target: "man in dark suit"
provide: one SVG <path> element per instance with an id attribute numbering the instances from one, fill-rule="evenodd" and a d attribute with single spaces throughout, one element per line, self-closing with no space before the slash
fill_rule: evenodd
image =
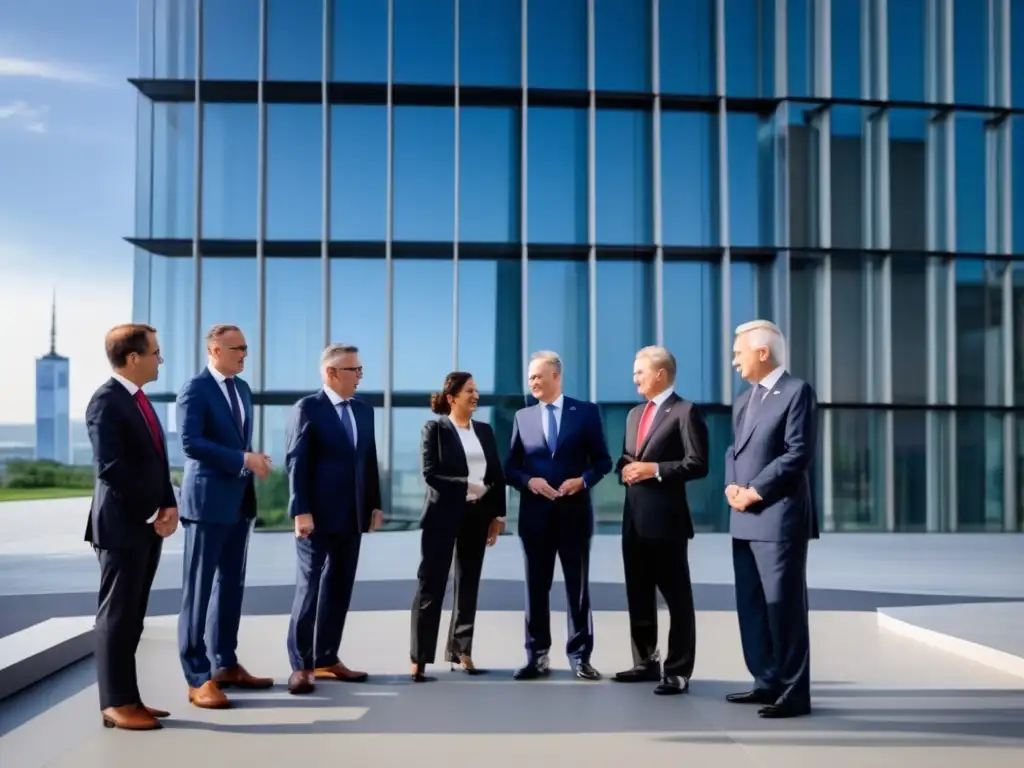
<path id="1" fill-rule="evenodd" d="M 170 713 L 143 705 L 138 689 L 135 656 L 142 632 L 150 591 L 160 558 L 163 540 L 177 528 L 177 504 L 170 477 L 165 436 L 154 409 L 140 387 L 157 379 L 162 360 L 155 329 L 143 324 L 125 324 L 110 329 L 105 340 L 106 355 L 113 370 L 112 377 L 97 389 L 86 408 L 86 422 L 93 451 L 96 480 L 85 537 L 97 554 L 101 572 L 95 628 L 96 646 L 95 656 L 103 726 L 134 730 L 154 730 L 162 727 L 157 719 Z"/>
<path id="2" fill-rule="evenodd" d="M 245 337 L 236 325 L 214 325 L 206 335 L 208 366 L 185 384 L 177 398 L 177 419 L 182 447 L 186 459 L 180 501 L 180 515 L 185 534 L 181 614 L 178 621 L 179 656 L 189 689 L 189 701 L 197 707 L 215 709 L 231 706 L 221 688 L 263 689 L 272 686 L 272 679 L 254 677 L 238 663 L 236 652 L 243 597 L 248 541 L 257 510 L 253 475 L 264 479 L 270 471 L 270 457 L 252 451 L 253 415 L 251 389 L 238 375 L 243 371 L 247 350 Z M 213 653 L 214 670 L 208 655 L 207 636 Z"/>
<path id="3" fill-rule="evenodd" d="M 376 530 L 382 523 L 381 496 L 372 407 L 353 399 L 363 371 L 356 346 L 338 343 L 327 347 L 319 360 L 324 389 L 296 403 L 287 430 L 287 468 L 290 488 L 289 511 L 295 526 L 298 575 L 287 639 L 288 652 L 293 672 L 287 685 L 293 695 L 313 692 L 316 678 L 356 682 L 366 681 L 368 673 L 351 670 L 340 661 L 338 654 L 355 581 L 362 533 Z"/>
<path id="4" fill-rule="evenodd" d="M 527 600 L 525 620 L 527 663 L 513 675 L 517 680 L 530 680 L 550 674 L 549 653 L 551 643 L 549 598 L 556 555 L 562 566 L 570 624 L 566 653 L 577 677 L 586 680 L 600 680 L 600 673 L 589 663 L 594 644 L 589 588 L 589 556 L 594 527 L 594 516 L 590 493 L 612 467 L 597 405 L 562 395 L 562 362 L 555 352 L 537 352 L 531 358 L 527 382 L 538 404 L 519 410 L 514 419 L 510 450 L 505 469 L 508 484 L 520 491 L 519 530 L 526 561 Z"/>
<path id="5" fill-rule="evenodd" d="M 618 682 L 658 682 L 654 692 L 660 696 L 687 692 L 695 661 L 695 614 L 687 548 L 695 532 L 686 497 L 686 483 L 708 475 L 708 431 L 702 415 L 694 404 L 679 397 L 673 390 L 677 368 L 674 356 L 662 347 L 651 346 L 638 351 L 634 364 L 634 383 L 647 402 L 632 409 L 628 414 L 622 455 L 616 466 L 626 490 L 622 527 L 623 559 L 634 667 L 615 675 Z M 666 602 L 670 616 L 669 649 L 662 669 L 657 650 L 658 635 L 657 596 L 659 589 Z"/>
<path id="6" fill-rule="evenodd" d="M 806 570 L 809 540 L 819 538 L 817 517 L 813 502 L 809 472 L 816 445 L 817 409 L 815 394 L 809 384 L 785 372 L 785 340 L 777 326 L 760 319 L 736 328 L 733 365 L 752 386 L 736 399 L 733 409 L 733 444 L 726 449 L 725 492 L 729 504 L 737 607 L 744 658 L 755 682 L 752 690 L 727 696 L 730 702 L 761 704 L 760 717 L 781 718 L 810 714 L 810 651 Z"/>

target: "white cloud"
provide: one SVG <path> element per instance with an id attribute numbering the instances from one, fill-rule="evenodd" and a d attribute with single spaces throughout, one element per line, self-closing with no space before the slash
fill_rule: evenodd
<path id="1" fill-rule="evenodd" d="M 26 102 L 18 100 L 7 104 L 0 104 L 0 120 L 32 133 L 41 134 L 46 133 L 47 127 L 44 119 L 49 107 L 42 106 L 36 107 L 30 105 Z"/>
<path id="2" fill-rule="evenodd" d="M 68 83 L 89 84 L 98 84 L 102 82 L 100 78 L 88 71 L 74 66 L 60 63 L 10 57 L 0 57 L 0 77 L 25 78 L 35 78 Z"/>

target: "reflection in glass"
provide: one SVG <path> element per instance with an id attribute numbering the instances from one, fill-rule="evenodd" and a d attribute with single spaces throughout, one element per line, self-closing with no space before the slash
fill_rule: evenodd
<path id="1" fill-rule="evenodd" d="M 393 387 L 395 391 L 432 391 L 452 368 L 454 359 L 452 346 L 453 266 L 451 260 L 403 259 L 394 262 L 394 326 L 393 349 L 394 372 Z"/>
<path id="2" fill-rule="evenodd" d="M 527 49 L 528 61 L 528 85 L 532 88 L 546 88 L 572 90 L 584 90 L 588 88 L 587 33 L 588 25 L 587 0 L 545 0 L 545 13 L 536 13 L 532 6 L 528 13 Z M 531 152 L 533 145 L 533 130 L 531 122 Z"/>
<path id="3" fill-rule="evenodd" d="M 714 0 L 659 0 L 659 47 L 660 91 L 665 94 L 705 95 L 715 93 L 715 54 L 713 44 Z M 668 134 L 663 131 L 662 138 L 664 142 Z"/>
<path id="4" fill-rule="evenodd" d="M 321 81 L 323 65 L 323 0 L 266 0 L 266 56 L 267 80 L 290 81 Z"/>
<path id="5" fill-rule="evenodd" d="M 364 368 L 360 388 L 361 392 L 382 392 L 385 388 L 387 340 L 386 335 L 387 319 L 385 263 L 383 259 L 370 259 L 345 258 L 331 260 L 330 283 L 330 343 L 349 343 L 359 347 L 361 361 Z"/>
<path id="6" fill-rule="evenodd" d="M 788 370 L 814 387 L 819 387 L 817 350 L 822 348 L 823 340 L 821 336 L 823 309 L 821 305 L 825 287 L 823 259 L 816 255 L 793 253 L 790 262 L 790 329 L 787 341 Z"/>
<path id="7" fill-rule="evenodd" d="M 403 106 L 394 108 L 394 236 L 395 240 L 451 242 L 454 238 L 454 111 L 447 107 L 420 107 Z"/>
<path id="8" fill-rule="evenodd" d="M 956 228 L 956 250 L 974 253 L 984 253 L 988 251 L 986 239 L 986 205 L 996 205 L 995 201 L 987 201 L 986 186 L 986 116 L 982 114 L 960 113 L 955 116 L 955 174 L 956 206 L 955 216 Z"/>
<path id="9" fill-rule="evenodd" d="M 528 305 L 527 339 L 529 354 L 542 350 L 551 350 L 559 353 L 563 366 L 563 390 L 566 395 L 585 400 L 589 399 L 589 342 L 588 264 L 583 261 L 533 261 L 528 264 Z"/>
<path id="10" fill-rule="evenodd" d="M 249 0 L 203 0 L 202 5 L 202 77 L 206 79 L 252 81 L 259 80 L 260 4 Z"/>
<path id="11" fill-rule="evenodd" d="M 164 363 L 160 369 L 160 378 L 146 389 L 149 394 L 177 393 L 187 380 L 196 373 L 196 342 L 194 338 L 194 265 L 191 258 L 173 258 L 153 254 L 150 261 L 149 300 L 149 312 L 147 321 L 157 329 Z"/>
<path id="12" fill-rule="evenodd" d="M 662 205 L 662 241 L 664 245 L 715 245 L 719 243 L 716 211 L 718 206 L 717 161 L 713 149 L 717 152 L 717 117 L 697 112 L 662 111 L 661 116 L 661 183 Z"/>
<path id="13" fill-rule="evenodd" d="M 529 139 L 527 158 L 528 203 L 527 208 L 528 240 L 532 243 L 563 243 L 579 244 L 587 242 L 588 209 L 587 204 L 587 113 L 585 109 L 532 107 L 528 111 Z"/>
<path id="14" fill-rule="evenodd" d="M 320 387 L 319 357 L 325 345 L 323 338 L 324 329 L 322 299 L 322 261 L 318 258 L 296 258 L 272 257 L 266 259 L 266 308 L 265 353 L 266 365 L 264 387 L 265 391 L 313 391 Z"/>
<path id="15" fill-rule="evenodd" d="M 152 104 L 153 126 L 151 236 L 155 238 L 173 238 L 190 239 L 194 236 L 195 158 L 195 106 L 191 103 L 173 103 L 157 102 Z"/>
<path id="16" fill-rule="evenodd" d="M 409 0 L 393 0 L 394 26 L 394 79 L 396 83 L 449 85 L 454 83 L 454 3 L 445 1 Z"/>
<path id="17" fill-rule="evenodd" d="M 152 13 L 151 19 L 144 19 L 141 27 L 145 28 L 146 22 L 151 20 L 156 26 L 151 44 L 146 35 L 140 35 L 140 45 L 153 47 L 147 51 L 152 54 L 152 61 L 143 63 L 139 76 L 172 79 L 193 79 L 195 75 L 196 51 L 196 0 L 153 0 L 139 5 L 141 13 Z"/>
<path id="18" fill-rule="evenodd" d="M 960 0 L 953 1 L 953 49 L 949 54 L 953 60 L 953 94 L 955 103 L 967 105 L 981 105 L 987 103 L 987 95 L 989 15 L 990 4 Z"/>
<path id="19" fill-rule="evenodd" d="M 392 459 L 390 477 L 390 521 L 411 527 L 418 521 L 423 507 L 423 501 L 426 486 L 420 469 L 421 435 L 424 423 L 436 418 L 426 404 L 421 408 L 395 407 L 392 412 Z M 431 382 L 429 389 L 437 391 L 443 383 L 443 376 Z"/>
<path id="20" fill-rule="evenodd" d="M 255 104 L 231 103 L 208 103 L 203 105 L 203 120 L 202 234 L 204 238 L 229 239 L 255 239 L 257 235 L 258 145 L 258 110 Z"/>
<path id="21" fill-rule="evenodd" d="M 832 466 L 833 488 L 832 511 L 835 531 L 881 531 L 886 529 L 885 497 L 885 452 L 884 447 L 885 413 L 881 411 L 836 408 L 832 412 L 833 462 Z"/>
<path id="22" fill-rule="evenodd" d="M 831 343 L 832 356 L 831 401 L 841 403 L 864 402 L 877 402 L 883 398 L 884 374 L 881 358 L 884 348 L 884 344 L 881 308 L 884 300 L 882 258 L 868 253 L 857 253 L 852 255 L 833 255 L 831 261 L 831 309 L 833 317 Z"/>
<path id="23" fill-rule="evenodd" d="M 814 0 L 786 0 L 786 17 L 787 21 L 786 40 L 787 93 L 789 97 L 804 98 L 815 96 L 813 48 L 814 31 L 813 26 L 813 8 Z M 833 58 L 833 68 L 837 64 Z M 727 89 L 732 87 L 727 83 Z"/>
<path id="24" fill-rule="evenodd" d="M 725 4 L 725 80 L 729 95 L 736 97 L 755 97 L 772 94 L 772 78 L 762 74 L 762 69 L 769 73 L 774 60 L 774 55 L 769 46 L 762 45 L 763 31 L 762 24 L 773 25 L 770 15 L 766 23 L 764 14 L 759 12 L 759 0 L 731 0 Z M 732 162 L 732 153 L 730 148 L 730 162 Z"/>
<path id="25" fill-rule="evenodd" d="M 595 86 L 597 90 L 624 92 L 650 92 L 652 87 L 651 78 L 651 32 L 652 28 L 651 3 L 628 0 L 602 0 L 594 3 L 595 69 Z"/>
<path id="26" fill-rule="evenodd" d="M 258 407 L 259 422 L 254 421 L 254 444 L 262 433 L 259 449 L 270 455 L 273 467 L 270 475 L 262 480 L 257 479 L 255 485 L 257 500 L 257 512 L 260 528 L 290 528 L 293 524 L 288 514 L 289 486 L 286 468 L 286 427 L 294 406 L 288 405 Z"/>
<path id="27" fill-rule="evenodd" d="M 680 262 L 666 262 L 663 267 L 663 321 L 664 343 L 677 359 L 678 369 L 675 389 L 680 396 L 695 402 L 717 402 L 721 396 L 720 374 L 723 356 L 731 357 L 731 349 L 723 351 L 719 335 L 719 324 L 721 300 L 720 268 L 718 263 Z"/>
<path id="28" fill-rule="evenodd" d="M 955 262 L 956 280 L 956 354 L 957 372 L 956 383 L 957 403 L 965 405 L 1003 405 L 1003 375 L 1004 367 L 1003 340 L 1004 326 L 1002 292 L 1003 275 L 1007 265 L 997 260 L 964 259 Z"/>
<path id="29" fill-rule="evenodd" d="M 893 414 L 893 466 L 895 530 L 903 532 L 922 532 L 926 530 L 927 518 L 927 442 L 926 413 L 920 410 L 904 411 L 895 410 Z"/>
<path id="30" fill-rule="evenodd" d="M 322 109 L 320 104 L 268 104 L 266 108 L 267 149 L 266 154 L 266 239 L 291 240 L 321 240 L 323 208 L 322 199 Z"/>
<path id="31" fill-rule="evenodd" d="M 956 514 L 958 531 L 1000 531 L 1004 529 L 1003 487 L 1004 456 L 1003 449 L 1003 419 L 1008 417 L 1001 413 L 970 411 L 956 412 L 956 424 L 958 448 L 956 452 L 957 494 Z"/>
<path id="32" fill-rule="evenodd" d="M 861 0 L 831 0 L 831 27 L 832 98 L 863 99 L 861 76 L 862 58 L 860 29 L 862 8 Z"/>
<path id="33" fill-rule="evenodd" d="M 892 109 L 889 120 L 890 240 L 892 249 L 922 252 L 927 248 L 926 231 L 927 198 L 925 137 L 928 114 L 925 110 Z"/>
<path id="34" fill-rule="evenodd" d="M 332 3 L 331 23 L 332 27 L 331 80 L 338 82 L 386 83 L 388 78 L 388 4 L 383 2 L 368 3 L 363 0 L 325 0 Z"/>
<path id="35" fill-rule="evenodd" d="M 596 197 L 595 209 L 597 242 L 603 245 L 648 245 L 653 242 L 652 167 L 652 138 L 651 115 L 645 112 L 628 110 L 602 110 L 596 114 Z"/>
<path id="36" fill-rule="evenodd" d="M 524 380 L 521 363 L 521 264 L 517 261 L 459 260 L 459 309 L 458 354 L 457 369 L 472 371 L 478 389 L 483 393 L 511 394 L 521 392 Z"/>
<path id="37" fill-rule="evenodd" d="M 1011 265 L 1013 286 L 1012 299 L 1013 313 L 1012 317 L 1013 329 L 1012 333 L 1013 345 L 1011 360 L 1005 363 L 1013 366 L 1014 402 L 1019 405 L 1024 405 L 1024 263 L 1016 262 Z M 1024 479 L 1024 474 L 1018 474 L 1018 478 Z"/>
<path id="38" fill-rule="evenodd" d="M 891 357 L 893 402 L 901 404 L 925 404 L 927 400 L 928 347 L 927 340 L 927 290 L 926 259 L 913 255 L 899 255 L 891 258 L 891 301 L 892 353 Z"/>
<path id="39" fill-rule="evenodd" d="M 837 249 L 859 249 L 868 245 L 864 240 L 864 221 L 870 212 L 864 210 L 865 188 L 869 181 L 864 163 L 864 152 L 867 128 L 864 124 L 864 110 L 858 107 L 834 106 L 831 110 L 832 117 L 829 154 L 831 158 L 831 246 Z"/>
<path id="40" fill-rule="evenodd" d="M 655 342 L 653 268 L 650 262 L 630 261 L 599 261 L 597 265 L 597 342 L 596 369 L 597 397 L 599 401 L 624 402 L 637 402 L 640 398 L 632 379 L 636 351 Z"/>
<path id="41" fill-rule="evenodd" d="M 887 25 L 890 32 L 888 39 L 889 85 L 889 98 L 898 101 L 925 102 L 925 17 L 925 3 L 931 0 L 887 0 Z M 897 29 L 900 34 L 892 34 Z"/>
<path id="42" fill-rule="evenodd" d="M 463 0 L 457 4 L 460 17 L 459 40 L 459 77 L 461 85 L 518 87 L 521 83 L 521 20 L 523 0 Z"/>
<path id="43" fill-rule="evenodd" d="M 518 242 L 520 233 L 520 109 L 493 107 L 462 107 L 460 113 L 459 165 L 459 240 L 474 242 Z"/>
<path id="44" fill-rule="evenodd" d="M 752 246 L 773 244 L 770 234 L 771 222 L 767 196 L 771 193 L 762 182 L 763 175 L 771 170 L 764 167 L 761 161 L 762 122 L 758 116 L 744 113 L 729 113 L 727 117 L 730 233 L 732 246 Z M 769 122 L 764 122 L 763 140 L 769 141 L 772 134 Z M 742 5 L 749 0 L 741 0 Z"/>
<path id="45" fill-rule="evenodd" d="M 330 236 L 332 240 L 383 241 L 386 237 L 387 189 L 387 107 L 372 105 L 331 105 L 330 199 Z"/>
<path id="46" fill-rule="evenodd" d="M 205 349 L 205 334 L 214 324 L 229 324 L 239 326 L 246 339 L 248 353 L 244 371 L 241 375 L 254 391 L 258 391 L 259 375 L 262 355 L 259 346 L 259 327 L 257 307 L 257 274 L 255 258 L 203 256 L 201 267 L 200 344 L 200 349 Z M 201 363 L 205 365 L 205 353 Z"/>
<path id="47" fill-rule="evenodd" d="M 742 323 L 757 319 L 776 320 L 772 301 L 771 278 L 771 269 L 769 265 L 738 261 L 733 261 L 730 265 L 731 323 L 730 332 Z M 739 393 L 747 386 L 739 377 L 738 373 L 733 372 L 733 393 Z M 731 355 L 731 346 L 727 353 Z"/>

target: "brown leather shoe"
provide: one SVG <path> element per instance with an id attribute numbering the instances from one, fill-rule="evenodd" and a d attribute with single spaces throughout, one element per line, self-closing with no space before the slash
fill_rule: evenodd
<path id="1" fill-rule="evenodd" d="M 338 680 L 344 682 L 365 682 L 368 678 L 368 673 L 364 672 L 351 670 L 340 662 L 331 666 L 316 668 L 315 673 L 315 679 L 329 679 Z"/>
<path id="2" fill-rule="evenodd" d="M 168 711 L 150 707 L 140 703 L 139 706 L 151 716 L 155 718 L 166 718 L 171 715 Z"/>
<path id="3" fill-rule="evenodd" d="M 313 692 L 315 688 L 315 676 L 313 670 L 297 670 L 292 673 L 288 681 L 288 690 L 290 694 L 297 695 L 307 694 Z"/>
<path id="4" fill-rule="evenodd" d="M 201 686 L 197 688 L 190 686 L 188 697 L 190 703 L 197 707 L 207 709 L 223 709 L 228 708 L 232 705 L 229 700 L 216 684 L 212 680 L 208 680 Z"/>
<path id="5" fill-rule="evenodd" d="M 105 728 L 116 728 L 137 731 L 162 729 L 162 724 L 154 717 L 134 704 L 125 706 L 105 708 L 102 712 L 102 723 Z"/>
<path id="6" fill-rule="evenodd" d="M 233 686 L 242 689 L 265 689 L 273 686 L 273 679 L 252 676 L 243 666 L 239 665 L 233 668 L 218 670 L 213 676 L 213 681 L 221 688 L 227 688 Z"/>

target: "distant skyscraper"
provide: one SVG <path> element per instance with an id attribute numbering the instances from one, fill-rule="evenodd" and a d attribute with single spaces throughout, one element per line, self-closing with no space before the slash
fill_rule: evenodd
<path id="1" fill-rule="evenodd" d="M 35 454 L 37 460 L 51 460 L 71 464 L 69 402 L 69 359 L 56 353 L 56 304 L 54 295 L 52 311 L 50 351 L 44 356 L 36 359 L 36 441 Z"/>

